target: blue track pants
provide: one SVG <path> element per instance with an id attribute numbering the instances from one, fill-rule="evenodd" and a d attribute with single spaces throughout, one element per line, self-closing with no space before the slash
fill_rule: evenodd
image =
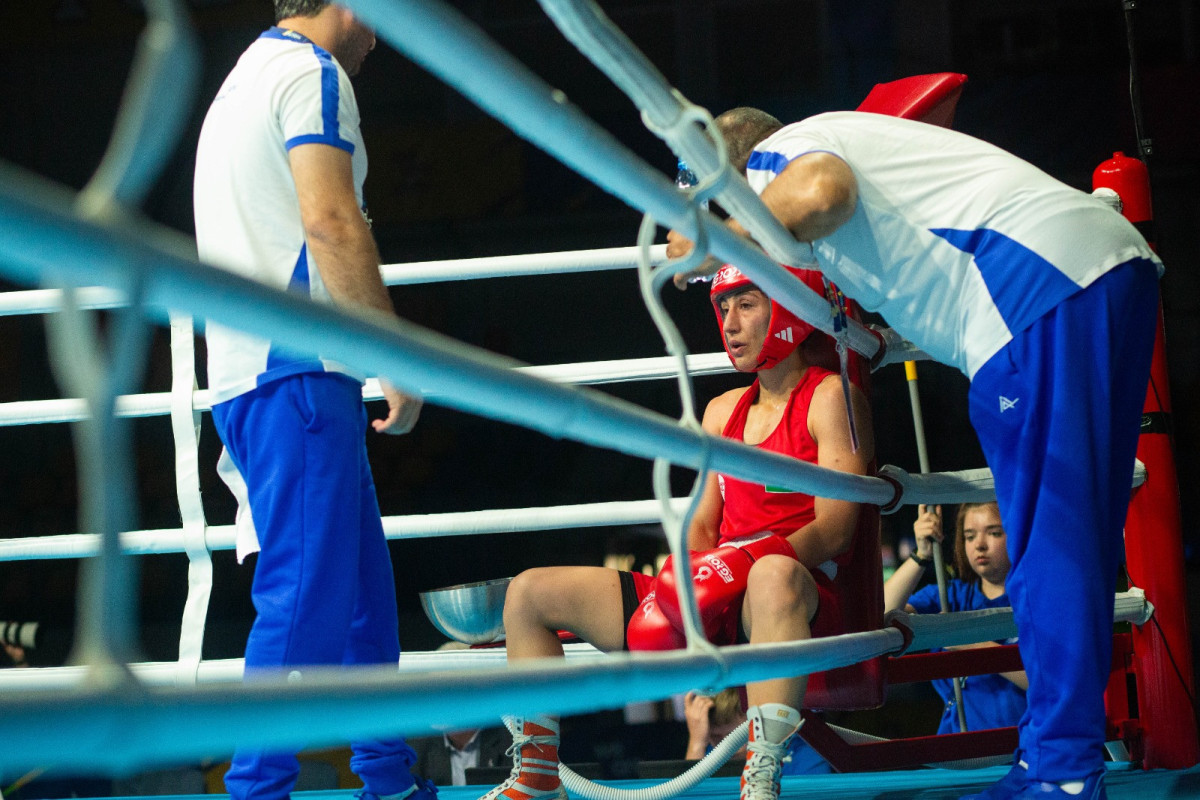
<path id="1" fill-rule="evenodd" d="M 213 416 L 220 436 L 246 483 L 251 511 L 261 546 L 251 592 L 257 616 L 247 643 L 245 657 L 247 679 L 286 674 L 299 665 L 396 664 L 399 656 L 398 623 L 393 573 L 365 447 L 366 414 L 358 381 L 334 373 L 306 373 L 280 379 L 214 407 Z M 290 794 L 300 767 L 294 753 L 239 749 L 224 780 L 233 800 L 281 800 Z M 417 756 L 401 738 L 353 743 L 352 767 L 370 791 L 378 795 L 398 794 L 413 783 L 409 770 Z"/>
<path id="2" fill-rule="evenodd" d="M 1157 276 L 1153 263 L 1139 259 L 1113 269 L 1020 333 L 976 373 L 970 388 L 970 415 L 992 472 L 1012 566 L 1005 584 L 1018 625 L 1020 650 L 1029 679 L 1028 706 L 1019 726 L 1021 751 L 1032 779 L 1056 782 L 1078 779 L 1102 767 L 1105 726 L 1103 694 L 1110 668 L 1115 583 L 1123 552 L 1123 534 L 1142 409 L 1147 386 L 1157 310 Z"/>

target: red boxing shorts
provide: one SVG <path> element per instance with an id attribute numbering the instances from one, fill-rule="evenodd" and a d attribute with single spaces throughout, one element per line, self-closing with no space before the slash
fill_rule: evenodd
<path id="1" fill-rule="evenodd" d="M 794 554 L 784 538 L 767 534 L 762 536 L 744 537 L 710 551 L 692 554 L 692 569 L 696 575 L 697 599 L 706 636 L 715 644 L 725 645 L 750 641 L 741 624 L 741 613 L 745 592 L 745 582 L 754 561 L 766 554 Z M 674 573 L 668 563 L 658 578 L 635 573 L 621 573 L 621 580 L 626 629 L 625 648 L 632 650 L 665 650 L 682 648 L 686 644 L 674 589 Z M 814 637 L 836 635 L 843 632 L 840 598 L 833 583 L 822 570 L 810 570 L 818 590 L 818 607 L 809 624 Z"/>

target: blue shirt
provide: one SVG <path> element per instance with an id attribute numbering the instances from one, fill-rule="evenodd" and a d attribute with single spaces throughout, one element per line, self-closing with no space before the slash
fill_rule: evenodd
<path id="1" fill-rule="evenodd" d="M 831 766 L 816 750 L 797 734 L 790 740 L 787 753 L 782 760 L 781 775 L 816 774 L 827 774 L 833 771 Z"/>
<path id="2" fill-rule="evenodd" d="M 967 676 L 963 681 L 963 703 L 965 707 L 968 730 L 974 731 L 1017 725 L 1026 708 L 1026 692 L 999 674 Z M 979 582 L 966 582 L 956 579 L 947 581 L 947 601 L 950 611 L 967 611 L 1008 607 L 1010 603 L 1006 594 L 990 600 L 983 593 Z M 957 712 L 955 707 L 953 686 L 950 680 L 941 679 L 931 682 L 945 703 L 938 734 L 959 732 Z M 929 585 L 913 594 L 908 603 L 919 613 L 936 613 L 940 611 L 937 586 Z M 1000 644 L 1015 644 L 1015 638 Z"/>

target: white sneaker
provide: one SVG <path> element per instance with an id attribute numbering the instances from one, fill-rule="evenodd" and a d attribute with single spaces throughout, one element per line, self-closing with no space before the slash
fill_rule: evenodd
<path id="1" fill-rule="evenodd" d="M 567 794 L 561 784 L 558 771 L 559 724 L 556 718 L 540 716 L 531 718 L 505 717 L 504 722 L 513 735 L 513 743 L 505 753 L 513 758 L 513 766 L 508 779 L 485 794 L 480 800 L 567 800 Z"/>

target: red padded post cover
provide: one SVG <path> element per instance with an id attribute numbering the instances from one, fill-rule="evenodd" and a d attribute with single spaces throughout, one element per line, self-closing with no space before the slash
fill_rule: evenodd
<path id="1" fill-rule="evenodd" d="M 936 73 L 927 75 L 913 76 L 895 81 L 875 85 L 856 110 L 877 113 L 915 120 L 950 128 L 961 91 L 968 77 L 958 73 Z"/>

